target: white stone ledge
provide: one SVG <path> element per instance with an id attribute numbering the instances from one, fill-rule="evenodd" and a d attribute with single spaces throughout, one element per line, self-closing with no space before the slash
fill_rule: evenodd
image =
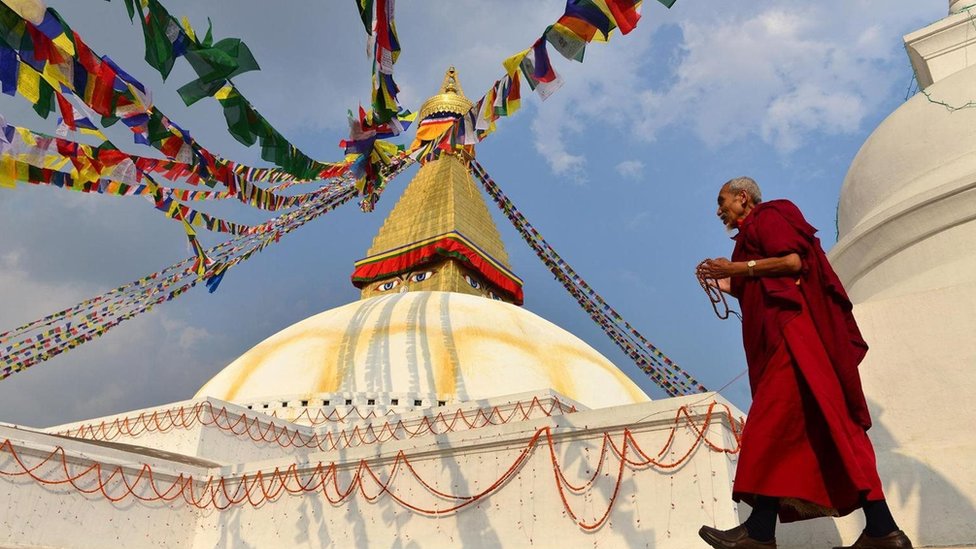
<path id="1" fill-rule="evenodd" d="M 693 420 L 703 421 L 710 403 L 716 402 L 716 420 L 726 431 L 731 428 L 724 413 L 726 405 L 736 420 L 746 415 L 717 393 L 712 392 L 604 409 L 590 410 L 567 415 L 547 417 L 470 430 L 386 442 L 344 449 L 336 456 L 337 451 L 309 453 L 298 465 L 300 474 L 314 470 L 320 464 L 335 464 L 339 470 L 354 468 L 363 460 L 376 465 L 392 463 L 400 452 L 408 453 L 410 458 L 415 459 L 442 456 L 446 453 L 461 455 L 488 452 L 504 447 L 518 447 L 526 444 L 541 428 L 550 427 L 554 441 L 564 442 L 593 437 L 593 432 L 620 432 L 627 428 L 636 433 L 666 430 L 675 425 L 675 414 L 683 406 L 690 406 L 689 414 Z M 246 474 L 252 475 L 260 471 L 266 473 L 296 464 L 295 459 L 274 459 L 226 466 L 211 473 L 226 477 L 235 477 Z"/>
<path id="2" fill-rule="evenodd" d="M 903 40 L 920 88 L 924 89 L 943 78 L 972 64 L 970 58 L 976 59 L 971 53 L 976 50 L 976 33 L 969 13 L 961 12 L 947 17 L 924 28 L 904 36 Z"/>

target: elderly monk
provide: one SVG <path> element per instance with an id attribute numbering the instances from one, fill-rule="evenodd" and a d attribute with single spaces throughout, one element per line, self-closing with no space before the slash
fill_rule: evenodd
<path id="1" fill-rule="evenodd" d="M 886 504 L 872 446 L 866 431 L 872 425 L 857 369 L 868 348 L 857 327 L 846 292 L 828 262 L 813 228 L 794 204 L 786 200 L 762 202 L 760 189 L 753 179 L 742 177 L 725 182 L 718 196 L 717 214 L 730 231 L 737 230 L 732 259 L 718 258 L 703 261 L 696 274 L 739 300 L 743 325 L 743 337 L 753 401 L 743 433 L 732 498 L 751 504 L 753 511 L 744 524 L 725 532 L 703 525 L 699 535 L 714 548 L 775 548 L 776 517 L 783 523 L 823 516 L 844 516 L 861 507 L 866 517 L 866 528 L 851 549 L 909 549 L 912 543 L 896 524 Z"/>

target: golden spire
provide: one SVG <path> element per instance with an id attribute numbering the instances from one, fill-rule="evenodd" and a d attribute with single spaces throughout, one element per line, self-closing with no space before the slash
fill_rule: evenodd
<path id="1" fill-rule="evenodd" d="M 460 116 L 465 114 L 473 107 L 473 103 L 464 96 L 455 68 L 451 66 L 447 70 L 439 93 L 429 98 L 422 104 L 418 118 L 418 123 L 432 114 L 447 113 Z"/>
<path id="2" fill-rule="evenodd" d="M 365 258 L 356 262 L 353 283 L 362 289 L 364 299 L 391 292 L 416 291 L 446 291 L 473 294 L 518 304 L 522 302 L 522 282 L 511 270 L 508 255 L 488 208 L 469 172 L 467 160 L 458 154 L 444 153 L 422 165 L 379 230 Z M 451 66 L 446 73 L 440 92 L 424 102 L 419 115 L 420 120 L 435 114 L 463 115 L 471 109 L 472 103 L 464 97 L 455 69 Z"/>

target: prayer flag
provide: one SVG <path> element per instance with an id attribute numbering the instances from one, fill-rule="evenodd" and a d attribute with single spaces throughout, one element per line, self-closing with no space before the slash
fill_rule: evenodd
<path id="1" fill-rule="evenodd" d="M 622 34 L 627 34 L 635 28 L 640 17 L 638 9 L 641 1 L 627 0 L 604 0 L 618 28 L 620 28 Z"/>
<path id="2" fill-rule="evenodd" d="M 583 62 L 586 41 L 570 29 L 559 23 L 557 23 L 548 27 L 544 33 L 545 39 L 554 46 L 557 51 L 567 59 Z"/>

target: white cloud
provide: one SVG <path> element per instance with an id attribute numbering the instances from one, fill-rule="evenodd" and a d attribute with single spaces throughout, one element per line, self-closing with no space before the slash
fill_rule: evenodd
<path id="1" fill-rule="evenodd" d="M 579 132 L 579 124 L 572 120 L 563 120 L 553 119 L 552 113 L 559 113 L 554 110 L 547 113 L 540 113 L 533 121 L 531 125 L 535 149 L 546 160 L 554 174 L 566 176 L 578 183 L 586 182 L 585 168 L 586 160 L 582 155 L 569 153 L 565 140 L 565 133 L 575 134 Z"/>
<path id="2" fill-rule="evenodd" d="M 853 93 L 834 93 L 808 86 L 803 87 L 774 99 L 766 111 L 766 115 L 762 122 L 760 133 L 763 139 L 782 152 L 791 152 L 800 147 L 804 135 L 814 131 L 821 131 L 828 134 L 847 133 L 857 131 L 861 121 L 867 113 L 864 99 Z"/>
<path id="3" fill-rule="evenodd" d="M 628 36 L 618 36 L 608 45 L 590 45 L 582 71 L 577 64 L 562 62 L 555 67 L 565 75 L 566 85 L 540 108 L 532 125 L 537 148 L 557 174 L 586 165 L 586 158 L 570 145 L 580 126 L 607 124 L 629 132 L 634 139 L 650 142 L 669 129 L 686 128 L 709 147 L 718 148 L 743 139 L 759 138 L 786 156 L 817 135 L 849 134 L 861 130 L 862 122 L 889 98 L 889 91 L 909 74 L 901 42 L 892 38 L 916 27 L 925 16 L 911 0 L 892 0 L 882 12 L 865 2 L 829 2 L 798 7 L 793 2 L 777 1 L 731 7 L 693 6 L 681 11 L 681 19 L 670 19 L 680 26 L 681 42 L 664 50 L 653 41 L 656 24 L 669 19 L 645 17 L 641 29 Z M 659 77 L 668 67 L 667 56 L 676 54 L 669 79 Z"/>
<path id="4" fill-rule="evenodd" d="M 615 166 L 615 170 L 623 177 L 629 179 L 639 179 L 643 174 L 645 166 L 643 162 L 639 160 L 627 160 L 619 163 Z"/>

